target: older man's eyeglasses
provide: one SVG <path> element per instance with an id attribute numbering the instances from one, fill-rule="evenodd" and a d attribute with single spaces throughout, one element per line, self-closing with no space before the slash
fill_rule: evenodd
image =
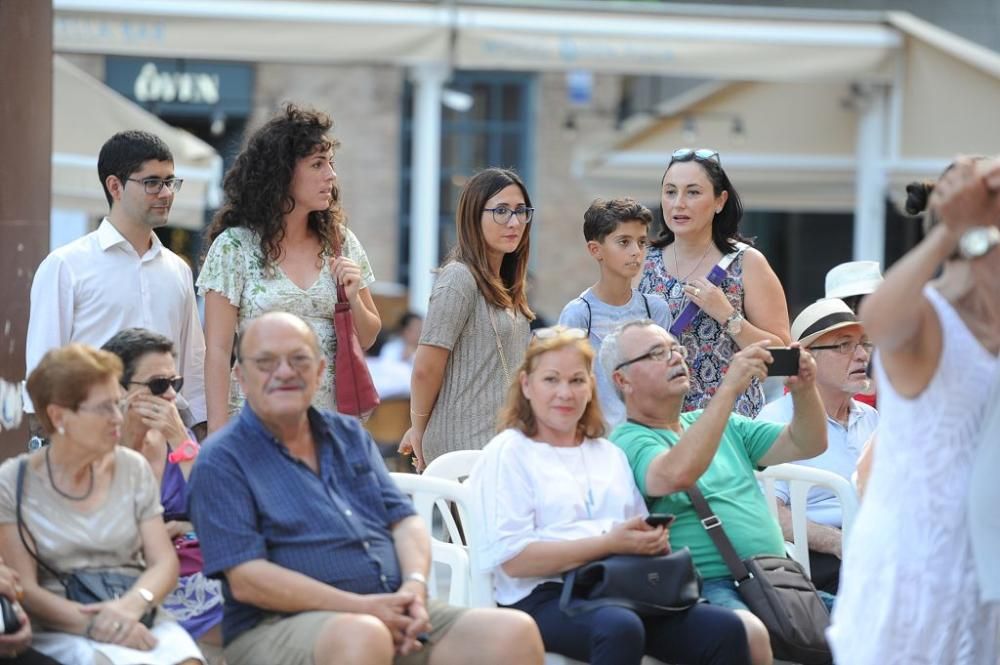
<path id="1" fill-rule="evenodd" d="M 270 374 L 274 372 L 279 368 L 282 361 L 285 361 L 294 372 L 301 373 L 307 371 L 313 367 L 316 361 L 314 357 L 304 353 L 287 356 L 278 356 L 264 355 L 246 359 L 258 370 L 263 373 Z"/>
<path id="2" fill-rule="evenodd" d="M 169 191 L 175 193 L 180 191 L 183 183 L 183 179 L 173 178 L 164 179 L 156 177 L 151 177 L 139 179 L 128 177 L 127 181 L 142 183 L 144 190 L 147 195 L 156 195 L 160 193 L 165 185 Z"/>
<path id="3" fill-rule="evenodd" d="M 833 350 L 839 354 L 846 355 L 852 355 L 859 346 L 864 349 L 867 354 L 871 355 L 874 349 L 874 344 L 868 341 L 862 341 L 856 342 L 852 340 L 846 340 L 837 344 L 827 345 L 816 345 L 808 347 L 809 351 L 824 350 Z"/>
<path id="4" fill-rule="evenodd" d="M 615 367 L 615 371 L 620 370 L 632 364 L 647 360 L 661 361 L 668 358 L 672 357 L 672 354 L 677 354 L 682 360 L 687 358 L 688 354 L 687 348 L 683 346 L 674 344 L 670 346 L 658 345 L 646 353 L 635 358 L 626 361 L 619 364 Z"/>
<path id="5" fill-rule="evenodd" d="M 520 222 L 524 224 L 531 223 L 535 209 L 533 207 L 519 206 L 515 209 L 505 205 L 500 205 L 493 208 L 485 208 L 483 212 L 488 212 L 492 213 L 492 218 L 495 223 L 503 225 L 508 223 L 512 215 L 517 217 Z"/>
<path id="6" fill-rule="evenodd" d="M 129 381 L 127 385 L 143 385 L 147 386 L 152 394 L 158 396 L 163 395 L 172 386 L 175 392 L 180 392 L 185 379 L 181 376 L 177 376 L 172 378 L 162 377 L 156 377 L 144 382 L 140 381 Z"/>

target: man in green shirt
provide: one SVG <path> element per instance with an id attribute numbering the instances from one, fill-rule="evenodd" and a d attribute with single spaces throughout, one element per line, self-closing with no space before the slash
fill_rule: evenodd
<path id="1" fill-rule="evenodd" d="M 749 611 L 738 595 L 729 571 L 694 510 L 686 491 L 697 483 L 741 558 L 765 554 L 783 556 L 784 542 L 780 526 L 771 515 L 754 476 L 755 468 L 815 457 L 825 451 L 827 443 L 825 411 L 815 385 L 816 363 L 806 349 L 801 349 L 799 373 L 786 381 L 794 403 L 794 419 L 787 425 L 753 421 L 732 412 L 736 400 L 754 377 L 763 380 L 772 357 L 765 341 L 751 344 L 733 356 L 725 377 L 706 409 L 681 414 L 681 408 L 690 384 L 684 349 L 669 333 L 650 321 L 636 321 L 624 324 L 604 339 L 599 359 L 625 402 L 628 421 L 615 429 L 610 437 L 627 455 L 638 487 L 646 498 L 651 512 L 676 514 L 670 533 L 671 548 L 689 547 L 697 567 L 705 580 L 703 594 L 710 602 L 736 609 L 747 626 L 754 663 L 770 649 L 765 627 Z"/>

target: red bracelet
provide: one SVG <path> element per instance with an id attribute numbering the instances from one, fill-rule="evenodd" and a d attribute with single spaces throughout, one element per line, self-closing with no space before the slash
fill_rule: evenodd
<path id="1" fill-rule="evenodd" d="M 175 464 L 181 462 L 194 460 L 197 456 L 200 450 L 199 444 L 194 440 L 189 438 L 184 441 L 172 452 L 168 456 L 168 461 Z"/>

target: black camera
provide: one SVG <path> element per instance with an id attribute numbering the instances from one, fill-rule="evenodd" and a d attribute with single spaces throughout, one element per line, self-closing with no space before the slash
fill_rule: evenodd
<path id="1" fill-rule="evenodd" d="M 0 596 L 0 634 L 12 634 L 18 632 L 22 626 L 21 621 L 14 609 L 13 602 L 4 596 Z"/>

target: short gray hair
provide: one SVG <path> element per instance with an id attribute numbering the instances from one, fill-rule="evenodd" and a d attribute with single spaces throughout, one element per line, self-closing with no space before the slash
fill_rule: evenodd
<path id="1" fill-rule="evenodd" d="M 628 359 L 622 357 L 621 336 L 626 330 L 636 327 L 660 326 L 654 321 L 647 318 L 628 321 L 619 325 L 611 332 L 605 336 L 601 342 L 599 357 L 599 362 L 607 377 L 614 387 L 615 392 L 619 399 L 624 401 L 624 397 L 618 385 L 614 381 L 613 376 L 616 367 Z"/>

